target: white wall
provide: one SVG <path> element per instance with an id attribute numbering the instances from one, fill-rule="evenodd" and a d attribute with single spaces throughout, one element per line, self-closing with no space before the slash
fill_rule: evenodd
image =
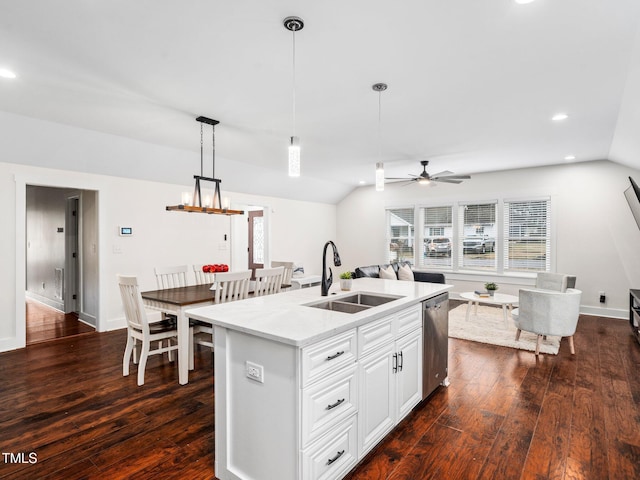
<path id="1" fill-rule="evenodd" d="M 628 175 L 640 180 L 640 172 L 608 161 L 598 161 L 473 175 L 471 179 L 459 185 L 441 184 L 434 188 L 422 188 L 418 185 L 403 186 L 387 185 L 384 192 L 376 192 L 373 187 L 361 187 L 339 203 L 337 214 L 338 236 L 343 262 L 351 268 L 385 262 L 386 252 L 385 207 L 420 205 L 437 205 L 455 201 L 476 201 L 535 196 L 551 196 L 554 250 L 554 271 L 577 275 L 577 287 L 583 291 L 582 312 L 624 317 L 628 315 L 628 289 L 640 287 L 640 232 L 632 216 L 623 193 L 629 185 Z M 447 282 L 455 285 L 453 292 L 478 289 L 491 275 L 479 273 L 463 274 L 446 274 Z M 501 292 L 516 294 L 520 286 L 533 284 L 532 278 L 499 278 L 495 279 L 501 286 Z M 599 291 L 606 291 L 607 301 L 603 306 L 598 300 Z"/>
<path id="2" fill-rule="evenodd" d="M 290 200 L 273 197 L 264 197 L 248 194 L 234 193 L 232 199 L 232 206 L 243 209 L 261 207 L 265 209 L 265 217 L 268 223 L 266 227 L 270 230 L 269 261 L 292 261 L 305 267 L 305 273 L 314 274 L 320 274 L 322 267 L 322 251 L 325 241 L 336 239 L 336 205 Z M 238 254 L 246 263 L 246 233 L 244 239 L 238 237 L 246 231 L 246 220 L 233 219 L 238 222 L 238 227 L 233 231 L 234 243 L 243 247 Z"/>
<path id="3" fill-rule="evenodd" d="M 118 273 L 138 275 L 143 290 L 156 288 L 153 266 L 212 263 L 232 263 L 231 217 L 165 211 L 165 206 L 179 203 L 182 191 L 193 190 L 192 176 L 194 172 L 185 165 L 185 185 L 180 185 L 82 172 L 69 169 L 85 170 L 88 162 L 98 158 L 100 162 L 128 162 L 136 175 L 142 175 L 138 161 L 153 165 L 155 159 L 159 159 L 158 170 L 171 159 L 179 163 L 193 153 L 149 145 L 128 139 L 6 114 L 0 112 L 4 138 L 22 138 L 26 143 L 12 141 L 5 144 L 0 159 L 0 202 L 5 231 L 0 237 L 0 351 L 24 347 L 25 229 L 26 185 L 36 185 L 96 191 L 96 197 L 85 205 L 97 212 L 99 238 L 83 238 L 85 253 L 96 252 L 87 259 L 97 268 L 98 291 L 84 292 L 85 300 L 97 306 L 98 328 L 102 331 L 125 326 L 116 279 Z M 223 195 L 231 198 L 232 206 L 243 204 L 266 206 L 270 211 L 271 259 L 303 262 L 310 270 L 320 272 L 322 244 L 336 235 L 336 205 L 295 201 L 249 194 L 239 194 L 223 190 Z M 118 226 L 133 227 L 133 237 L 119 237 Z M 52 143 L 41 139 L 55 138 L 56 152 L 51 151 Z"/>
<path id="4" fill-rule="evenodd" d="M 24 346 L 24 220 L 26 185 L 45 185 L 93 190 L 97 192 L 98 206 L 99 237 L 96 246 L 99 269 L 99 292 L 93 292 L 99 301 L 98 322 L 100 331 L 125 326 L 116 280 L 117 273 L 138 275 L 143 289 L 154 289 L 156 285 L 153 269 L 157 265 L 170 265 L 212 263 L 231 263 L 230 226 L 232 217 L 166 211 L 164 206 L 178 203 L 183 186 L 4 163 L 0 163 L 0 196 L 5 224 L 5 233 L 0 239 L 3 262 L 0 271 L 0 351 Z M 335 206 L 225 192 L 235 205 L 237 201 L 268 206 L 271 210 L 271 234 L 272 258 L 291 259 L 302 262 L 319 271 L 322 244 L 326 239 L 335 238 Z M 118 226 L 133 227 L 133 237 L 119 237 Z"/>

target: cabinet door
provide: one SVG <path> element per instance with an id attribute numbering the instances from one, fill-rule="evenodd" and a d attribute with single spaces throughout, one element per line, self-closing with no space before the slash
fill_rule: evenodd
<path id="1" fill-rule="evenodd" d="M 420 329 L 407 334 L 396 342 L 396 350 L 398 357 L 398 367 L 396 377 L 397 416 L 396 421 L 398 422 L 408 414 L 415 405 L 420 402 L 422 395 L 422 330 Z"/>
<path id="2" fill-rule="evenodd" d="M 395 376 L 393 372 L 394 360 L 394 344 L 391 342 L 379 347 L 377 351 L 367 356 L 360 361 L 360 396 L 358 417 L 359 439 L 359 458 L 361 458 L 392 429 L 395 424 Z"/>

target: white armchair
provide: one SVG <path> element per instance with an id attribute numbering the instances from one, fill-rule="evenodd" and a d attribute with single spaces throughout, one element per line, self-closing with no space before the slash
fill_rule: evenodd
<path id="1" fill-rule="evenodd" d="M 575 276 L 556 273 L 538 272 L 536 279 L 536 289 L 549 290 L 564 292 L 569 288 L 575 288 L 576 278 Z"/>
<path id="2" fill-rule="evenodd" d="M 569 288 L 564 292 L 523 289 L 519 290 L 519 308 L 513 310 L 512 314 L 517 330 L 516 341 L 518 341 L 522 330 L 537 334 L 537 341 L 535 355 L 539 354 L 540 343 L 541 337 L 549 335 L 563 337 L 568 337 L 571 353 L 575 354 L 573 338 L 578 323 L 581 294 L 580 290 Z"/>

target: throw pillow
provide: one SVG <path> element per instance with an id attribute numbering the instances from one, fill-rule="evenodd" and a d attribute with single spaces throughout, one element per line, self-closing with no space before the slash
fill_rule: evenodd
<path id="1" fill-rule="evenodd" d="M 407 265 L 401 265 L 398 271 L 398 279 L 401 280 L 414 281 L 414 277 L 413 272 L 409 266 Z"/>
<path id="2" fill-rule="evenodd" d="M 396 280 L 397 278 L 392 266 L 390 265 L 385 269 L 380 268 L 379 277 L 383 279 L 391 279 Z"/>

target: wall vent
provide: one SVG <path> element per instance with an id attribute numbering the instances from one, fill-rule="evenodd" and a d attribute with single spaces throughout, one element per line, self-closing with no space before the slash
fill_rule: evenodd
<path id="1" fill-rule="evenodd" d="M 63 299 L 64 272 L 64 268 L 55 268 L 55 286 L 54 297 L 61 300 Z"/>

